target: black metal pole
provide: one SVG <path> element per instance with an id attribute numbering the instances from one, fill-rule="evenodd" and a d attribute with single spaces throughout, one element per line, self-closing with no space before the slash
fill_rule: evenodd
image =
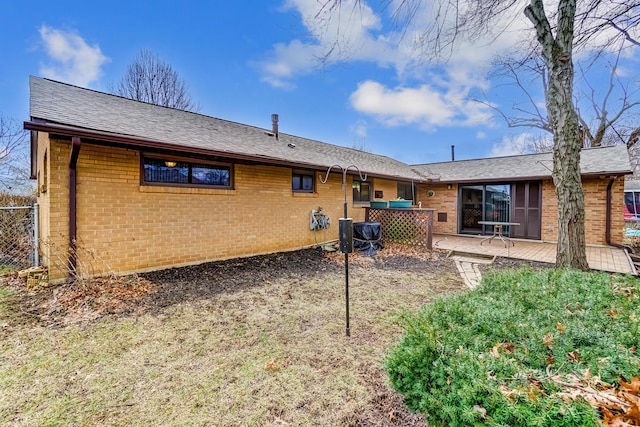
<path id="1" fill-rule="evenodd" d="M 345 253 L 345 290 L 346 312 L 346 336 L 349 337 L 350 335 L 350 326 L 349 303 L 349 270 L 348 257 L 348 253 Z"/>
<path id="2" fill-rule="evenodd" d="M 328 168 L 325 178 L 321 180 L 322 183 L 326 183 L 329 177 L 330 170 L 336 167 L 342 169 L 343 177 L 342 183 L 344 195 L 344 218 L 340 218 L 340 245 L 345 254 L 345 295 L 346 317 L 346 336 L 350 337 L 349 293 L 349 278 L 348 253 L 353 250 L 353 228 L 351 219 L 347 220 L 348 212 L 346 177 L 348 169 L 353 168 L 357 171 L 362 181 L 366 181 L 367 175 L 363 176 L 359 169 L 354 164 L 346 167 L 342 167 L 338 165 L 334 165 Z M 349 227 L 347 232 L 344 227 Z"/>
<path id="3" fill-rule="evenodd" d="M 346 315 L 346 336 L 349 337 L 350 335 L 350 326 L 349 303 L 349 265 L 348 252 L 345 252 L 345 293 Z M 343 178 L 345 199 L 344 202 L 344 218 L 347 219 L 347 212 L 346 189 L 346 172 Z"/>

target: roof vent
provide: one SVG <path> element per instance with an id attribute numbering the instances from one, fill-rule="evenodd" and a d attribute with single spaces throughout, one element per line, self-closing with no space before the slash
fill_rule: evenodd
<path id="1" fill-rule="evenodd" d="M 273 114 L 271 115 L 272 123 L 272 131 L 277 141 L 279 138 L 278 125 L 278 121 L 279 117 L 278 114 Z"/>

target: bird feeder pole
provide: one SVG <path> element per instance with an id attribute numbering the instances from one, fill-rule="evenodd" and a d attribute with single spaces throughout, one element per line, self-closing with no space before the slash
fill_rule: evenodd
<path id="1" fill-rule="evenodd" d="M 333 168 L 341 169 L 342 173 L 342 185 L 344 196 L 344 217 L 340 219 L 340 248 L 345 256 L 345 296 L 346 322 L 345 333 L 348 338 L 350 334 L 349 293 L 349 254 L 353 249 L 353 220 L 348 217 L 347 186 L 347 171 L 350 169 L 357 171 L 359 176 L 362 181 L 366 181 L 367 175 L 363 175 L 357 166 L 351 165 L 344 167 L 337 165 L 333 165 L 327 169 L 326 178 L 320 180 L 323 184 L 327 182 L 330 173 Z"/>

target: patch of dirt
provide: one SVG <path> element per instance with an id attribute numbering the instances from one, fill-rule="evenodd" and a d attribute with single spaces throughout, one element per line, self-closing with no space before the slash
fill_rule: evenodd
<path id="1" fill-rule="evenodd" d="M 402 397 L 400 394 L 390 389 L 386 374 L 380 367 L 367 365 L 363 365 L 360 370 L 360 376 L 364 378 L 372 392 L 373 396 L 369 406 L 358 416 L 357 421 L 351 425 L 364 426 L 386 427 L 389 426 L 425 426 L 426 424 L 423 415 L 411 413 L 404 404 Z"/>
<path id="2" fill-rule="evenodd" d="M 73 282 L 29 292 L 16 273 L 0 277 L 0 285 L 17 290 L 20 311 L 25 317 L 24 321 L 38 321 L 48 326 L 59 326 L 93 321 L 105 315 L 125 315 L 133 313 L 155 312 L 182 302 L 207 299 L 224 292 L 235 292 L 252 287 L 268 285 L 272 281 L 284 278 L 299 280 L 305 277 L 315 277 L 324 273 L 342 273 L 344 269 L 345 255 L 338 252 L 326 252 L 319 248 L 311 248 L 302 250 L 206 263 L 184 267 L 161 270 L 134 276 L 98 278 L 88 282 Z M 394 244 L 388 244 L 373 257 L 356 252 L 349 255 L 349 263 L 355 275 L 358 268 L 405 272 L 424 272 L 457 277 L 457 269 L 444 251 Z M 479 266 L 485 273 L 494 269 L 515 268 L 526 265 L 535 269 L 552 268 L 553 264 L 504 258 L 496 258 L 493 264 Z M 459 289 L 458 282 L 451 283 L 451 289 Z"/>
<path id="3" fill-rule="evenodd" d="M 280 278 L 289 278 L 293 279 L 308 276 L 314 276 L 325 273 L 340 271 L 340 265 L 330 258 L 319 247 L 302 250 L 213 262 L 184 267 L 161 270 L 143 274 L 142 277 L 157 285 L 157 292 L 147 297 L 142 303 L 152 310 L 159 309 L 186 301 L 208 299 L 220 293 L 227 292 L 234 292 L 257 286 L 262 286 Z"/>
<path id="4" fill-rule="evenodd" d="M 488 272 L 492 270 L 499 269 L 516 269 L 524 266 L 528 266 L 534 270 L 546 269 L 555 267 L 555 264 L 535 261 L 521 260 L 509 258 L 497 257 L 492 264 L 481 264 L 479 265 L 481 272 Z"/>
<path id="5" fill-rule="evenodd" d="M 91 322 L 106 315 L 119 314 L 128 314 L 136 310 L 140 301 L 146 296 L 155 292 L 157 288 L 154 284 L 145 279 L 135 275 L 129 276 L 117 276 L 96 278 L 89 281 L 79 281 L 64 283 L 60 285 L 31 290 L 27 290 L 24 282 L 16 273 L 9 276 L 0 277 L 0 286 L 11 288 L 16 291 L 16 296 L 12 298 L 15 314 L 12 318 L 19 324 L 38 322 L 49 327 L 57 327 L 71 324 Z"/>

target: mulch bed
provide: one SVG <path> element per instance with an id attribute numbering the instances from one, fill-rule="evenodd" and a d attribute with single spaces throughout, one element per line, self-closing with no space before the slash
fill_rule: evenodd
<path id="1" fill-rule="evenodd" d="M 22 280 L 17 277 L 17 273 L 0 277 L 0 286 L 15 288 L 19 292 L 16 300 L 25 318 L 53 327 L 76 323 L 89 322 L 106 315 L 126 315 L 134 313 L 155 312 L 167 307 L 184 302 L 209 299 L 220 293 L 237 291 L 267 284 L 271 281 L 286 278 L 297 279 L 316 276 L 326 273 L 342 273 L 344 269 L 344 254 L 337 252 L 326 252 L 318 247 L 295 251 L 205 263 L 191 266 L 167 269 L 131 276 L 112 276 L 97 278 L 88 281 L 72 282 L 35 291 L 27 291 Z M 355 275 L 358 268 L 436 273 L 456 275 L 457 271 L 454 264 L 447 256 L 447 252 L 403 245 L 388 244 L 373 257 L 357 253 L 349 254 L 350 267 Z M 485 272 L 495 269 L 512 268 L 528 265 L 535 269 L 554 267 L 550 264 L 502 258 L 497 258 L 493 264 L 479 266 Z"/>

